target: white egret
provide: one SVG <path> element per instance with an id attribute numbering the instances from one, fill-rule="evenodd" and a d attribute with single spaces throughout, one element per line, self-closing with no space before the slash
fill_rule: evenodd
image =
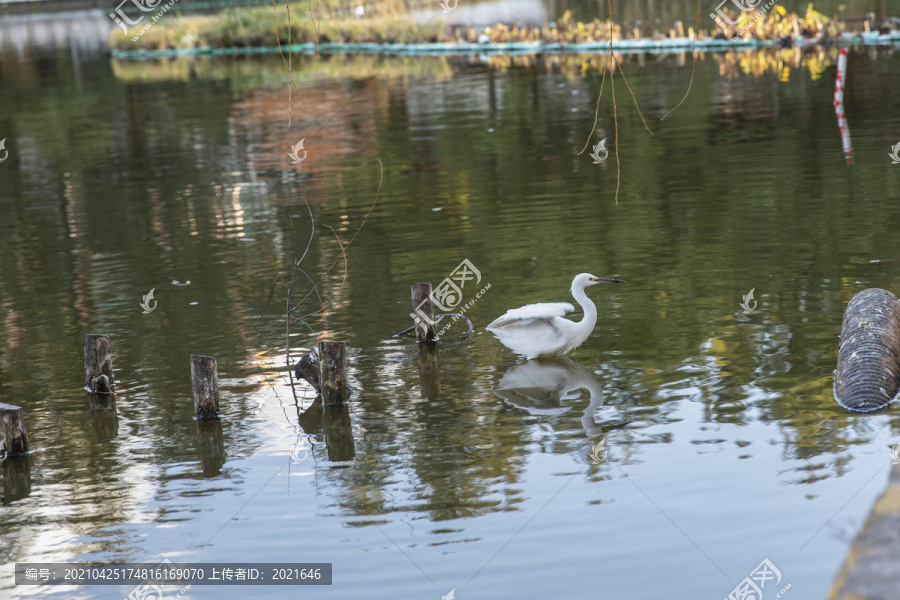
<path id="1" fill-rule="evenodd" d="M 587 273 L 581 273 L 572 280 L 571 293 L 585 313 L 580 323 L 563 318 L 565 314 L 574 310 L 572 303 L 537 303 L 510 310 L 487 326 L 487 330 L 492 332 L 502 343 L 517 353 L 531 359 L 541 356 L 568 352 L 578 347 L 588 338 L 596 323 L 597 317 L 596 305 L 586 296 L 585 287 L 599 283 L 625 283 L 621 280 L 597 277 Z"/>

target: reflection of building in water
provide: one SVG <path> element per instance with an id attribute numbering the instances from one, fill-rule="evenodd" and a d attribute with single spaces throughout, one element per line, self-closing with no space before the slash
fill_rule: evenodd
<path id="1" fill-rule="evenodd" d="M 581 421 L 586 433 L 590 437 L 601 436 L 604 432 L 594 421 L 594 414 L 603 404 L 603 390 L 595 375 L 578 362 L 565 357 L 544 357 L 527 361 L 508 369 L 494 390 L 495 394 L 510 403 L 535 415 L 553 416 L 562 414 L 570 410 L 574 401 L 582 397 L 582 390 L 588 390 L 589 402 Z"/>
<path id="2" fill-rule="evenodd" d="M 324 81 L 315 86 L 294 91 L 292 99 L 293 108 L 289 109 L 288 95 L 286 89 L 261 89 L 250 92 L 248 100 L 233 104 L 229 134 L 233 141 L 248 144 L 248 168 L 255 177 L 269 179 L 274 175 L 283 183 L 302 181 L 304 194 L 311 200 L 310 192 L 325 187 L 340 193 L 342 184 L 339 164 L 352 156 L 362 160 L 371 156 L 373 164 L 376 153 L 376 123 L 387 119 L 391 110 L 388 84 L 374 80 L 363 86 L 353 81 Z M 302 163 L 294 165 L 289 156 L 291 149 L 301 138 L 305 139 L 304 148 L 308 155 Z M 291 204 L 296 203 L 297 198 L 291 198 Z"/>
<path id="3" fill-rule="evenodd" d="M 19 57 L 37 48 L 53 49 L 58 48 L 71 50 L 73 63 L 79 64 L 79 53 L 86 53 L 81 58 L 88 61 L 94 53 L 107 51 L 109 34 L 115 25 L 103 11 L 78 11 L 6 16 L 0 19 L 0 48 L 7 50 L 12 49 Z"/>

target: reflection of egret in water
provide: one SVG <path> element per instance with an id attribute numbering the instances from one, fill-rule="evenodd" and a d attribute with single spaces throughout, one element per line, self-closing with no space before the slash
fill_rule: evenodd
<path id="1" fill-rule="evenodd" d="M 594 374 L 578 362 L 565 357 L 546 357 L 530 360 L 508 369 L 493 392 L 498 396 L 512 404 L 534 415 L 561 415 L 572 408 L 562 403 L 581 398 L 583 389 L 587 390 L 590 396 L 588 405 L 581 420 L 582 425 L 589 437 L 604 435 L 602 428 L 594 423 L 594 414 L 603 404 L 603 394 L 601 386 Z"/>

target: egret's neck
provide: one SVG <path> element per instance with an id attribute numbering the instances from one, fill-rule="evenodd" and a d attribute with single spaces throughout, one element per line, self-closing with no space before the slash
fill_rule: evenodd
<path id="1" fill-rule="evenodd" d="M 579 324 L 585 328 L 589 334 L 593 330 L 597 319 L 597 312 L 596 307 L 592 300 L 587 296 L 583 287 L 578 287 L 571 290 L 573 296 L 578 303 L 583 308 L 584 315 Z"/>

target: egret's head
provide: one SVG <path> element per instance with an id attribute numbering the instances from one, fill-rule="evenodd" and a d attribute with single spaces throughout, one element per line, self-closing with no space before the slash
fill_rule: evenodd
<path id="1" fill-rule="evenodd" d="M 600 283 L 624 283 L 623 280 L 609 278 L 597 277 L 587 273 L 581 273 L 575 277 L 572 283 L 572 290 L 579 289 L 583 289 L 588 286 Z"/>

